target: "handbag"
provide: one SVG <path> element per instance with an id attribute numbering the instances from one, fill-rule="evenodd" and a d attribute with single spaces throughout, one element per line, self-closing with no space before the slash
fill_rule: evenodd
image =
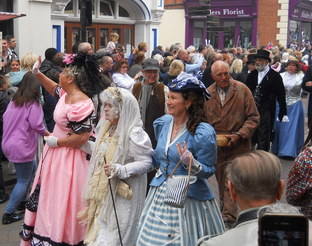
<path id="1" fill-rule="evenodd" d="M 182 161 L 180 160 L 175 167 L 170 175 L 168 175 L 168 178 L 166 182 L 166 189 L 165 194 L 164 203 L 170 206 L 178 208 L 183 208 L 187 196 L 188 188 L 189 190 L 190 179 L 191 167 L 191 163 L 189 163 L 188 168 L 188 175 L 177 175 L 175 176 L 173 175 L 177 168 L 181 163 Z"/>
<path id="2" fill-rule="evenodd" d="M 28 210 L 32 212 L 36 212 L 38 207 L 39 198 L 40 190 L 40 184 L 38 183 L 35 188 L 35 189 L 29 197 L 26 202 L 25 206 Z"/>
<path id="3" fill-rule="evenodd" d="M 25 204 L 25 208 L 32 212 L 37 212 L 39 199 L 41 185 L 40 184 L 40 180 L 42 168 L 44 161 L 45 158 L 49 149 L 48 149 L 45 154 L 45 155 L 42 159 L 42 164 L 41 164 L 39 176 L 38 181 L 34 190 L 30 195 L 27 200 Z"/>

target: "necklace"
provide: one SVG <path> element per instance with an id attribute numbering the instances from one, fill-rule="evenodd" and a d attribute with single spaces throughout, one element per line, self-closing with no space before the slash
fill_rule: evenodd
<path id="1" fill-rule="evenodd" d="M 183 125 L 184 124 L 182 124 L 178 126 L 177 127 L 174 123 L 172 131 L 172 135 L 171 139 L 174 139 L 180 131 Z"/>

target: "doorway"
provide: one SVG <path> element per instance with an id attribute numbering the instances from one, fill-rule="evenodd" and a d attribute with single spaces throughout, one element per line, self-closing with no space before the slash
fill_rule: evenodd
<path id="1" fill-rule="evenodd" d="M 131 51 L 134 46 L 134 25 L 128 24 L 120 24 L 122 25 L 114 24 L 98 24 L 94 24 L 88 27 L 87 28 L 87 41 L 92 44 L 93 48 L 96 50 L 103 48 L 105 48 L 107 44 L 110 40 L 109 41 L 109 36 L 111 32 L 117 32 L 119 35 L 119 39 L 118 43 L 125 47 L 125 53 L 131 52 Z M 65 23 L 65 53 L 72 53 L 72 47 L 76 44 L 80 42 L 81 30 L 80 23 Z"/>

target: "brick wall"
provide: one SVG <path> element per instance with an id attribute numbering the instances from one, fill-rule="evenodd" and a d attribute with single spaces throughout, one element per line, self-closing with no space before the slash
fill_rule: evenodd
<path id="1" fill-rule="evenodd" d="M 257 38 L 258 42 L 257 46 L 261 46 L 266 45 L 270 42 L 272 42 L 274 46 L 275 44 L 276 46 L 277 42 L 276 38 L 278 33 L 279 33 L 279 29 L 277 27 L 277 22 L 281 21 L 278 15 L 278 10 L 280 9 L 280 5 L 277 0 L 258 0 L 258 13 L 257 30 L 258 36 Z"/>
<path id="2" fill-rule="evenodd" d="M 184 0 L 165 0 L 164 5 L 165 9 L 179 9 L 184 8 Z"/>

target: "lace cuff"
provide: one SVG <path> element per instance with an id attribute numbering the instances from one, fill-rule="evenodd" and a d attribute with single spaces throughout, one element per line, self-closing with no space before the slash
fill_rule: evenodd
<path id="1" fill-rule="evenodd" d="M 24 224 L 22 229 L 19 234 L 22 240 L 25 241 L 30 241 L 32 239 L 34 227 L 26 225 L 27 224 Z"/>
<path id="2" fill-rule="evenodd" d="M 201 164 L 196 160 L 193 157 L 191 171 L 191 176 L 197 175 L 201 170 L 202 168 Z M 184 168 L 187 169 L 188 169 L 187 165 L 183 164 Z"/>
<path id="3" fill-rule="evenodd" d="M 84 119 L 80 121 L 69 121 L 67 125 L 67 128 L 70 128 L 75 134 L 79 134 L 87 132 L 91 132 L 93 128 L 92 126 L 93 126 L 92 124 L 94 120 L 94 117 L 93 112 Z"/>
<path id="4" fill-rule="evenodd" d="M 60 86 L 56 86 L 55 91 L 54 92 L 56 97 L 60 98 L 62 95 L 61 93 L 62 89 Z"/>

